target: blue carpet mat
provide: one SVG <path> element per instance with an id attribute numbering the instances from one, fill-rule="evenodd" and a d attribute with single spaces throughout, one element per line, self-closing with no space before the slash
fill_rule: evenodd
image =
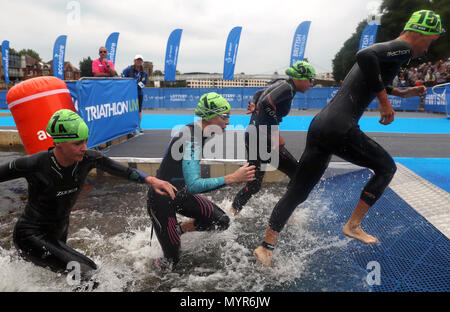
<path id="1" fill-rule="evenodd" d="M 379 239 L 379 243 L 372 245 L 366 245 L 356 240 L 352 240 L 343 247 L 330 248 L 313 253 L 306 277 L 300 277 L 293 285 L 284 285 L 280 288 L 265 289 L 269 291 L 278 291 L 282 288 L 294 291 L 360 291 L 393 292 L 415 291 L 422 292 L 450 292 L 450 240 L 392 191 L 389 187 L 384 194 L 370 210 L 363 221 L 362 226 L 366 231 Z M 327 234 L 338 236 L 358 201 L 361 190 L 372 174 L 368 169 L 362 170 L 322 180 L 310 196 L 316 196 L 322 201 L 331 203 L 328 208 L 332 211 L 326 216 L 320 216 L 309 221 L 309 230 L 317 233 L 317 238 Z M 380 266 L 380 284 L 367 283 L 367 276 L 374 271 L 368 264 L 375 260 Z"/>

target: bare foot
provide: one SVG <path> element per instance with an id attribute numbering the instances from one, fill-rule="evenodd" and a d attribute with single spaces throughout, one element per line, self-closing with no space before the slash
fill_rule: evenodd
<path id="1" fill-rule="evenodd" d="M 184 233 L 196 231 L 195 225 L 194 224 L 195 220 L 189 220 L 180 223 L 180 226 L 183 232 Z"/>
<path id="2" fill-rule="evenodd" d="M 342 230 L 343 234 L 349 237 L 357 239 L 362 242 L 366 244 L 373 244 L 378 242 L 377 238 L 373 237 L 373 236 L 368 234 L 362 229 L 360 225 L 353 226 L 348 223 L 347 222 Z"/>
<path id="3" fill-rule="evenodd" d="M 254 250 L 254 253 L 253 253 L 257 260 L 261 262 L 263 265 L 267 267 L 271 265 L 271 262 L 273 251 L 267 249 L 261 246 L 260 246 Z"/>
<path id="4" fill-rule="evenodd" d="M 230 208 L 232 209 L 230 209 L 234 216 L 237 216 L 238 215 L 240 211 L 238 210 L 233 207 Z"/>

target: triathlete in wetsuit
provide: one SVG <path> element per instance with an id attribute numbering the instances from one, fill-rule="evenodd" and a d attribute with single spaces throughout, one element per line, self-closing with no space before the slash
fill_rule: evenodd
<path id="1" fill-rule="evenodd" d="M 377 239 L 363 231 L 360 224 L 367 211 L 380 197 L 391 180 L 396 170 L 396 166 L 390 155 L 378 144 L 367 136 L 359 129 L 358 120 L 376 95 L 379 102 L 381 118 L 380 123 L 389 124 L 394 120 L 394 112 L 386 94 L 405 97 L 426 95 L 426 88 L 422 86 L 403 90 L 395 89 L 389 86 L 398 72 L 402 64 L 425 53 L 432 41 L 437 39 L 441 32 L 440 17 L 433 12 L 424 10 L 415 12 L 398 38 L 389 42 L 379 43 L 358 52 L 356 56 L 357 61 L 345 79 L 341 88 L 331 102 L 320 112 L 315 117 L 310 125 L 307 137 L 306 147 L 300 159 L 295 176 L 291 181 L 287 191 L 274 208 L 267 228 L 265 240 L 254 252 L 256 258 L 266 265 L 270 265 L 272 254 L 278 235 L 297 206 L 305 200 L 326 169 L 333 154 L 355 164 L 372 169 L 374 174 L 361 193 L 360 199 L 351 217 L 343 229 L 344 234 L 367 243 L 376 243 Z"/>
<path id="2" fill-rule="evenodd" d="M 110 159 L 97 151 L 87 150 L 86 143 L 89 133 L 87 125 L 76 113 L 70 110 L 64 109 L 58 111 L 51 117 L 46 130 L 54 139 L 55 147 L 35 154 L 15 159 L 8 163 L 0 166 L 0 182 L 6 181 L 18 178 L 26 178 L 28 185 L 28 201 L 23 212 L 15 226 L 13 236 L 15 245 L 22 257 L 40 266 L 46 267 L 56 272 L 66 272 L 68 263 L 74 261 L 80 263 L 81 275 L 97 268 L 96 264 L 89 258 L 66 245 L 69 225 L 69 216 L 88 174 L 91 169 L 96 168 L 117 176 L 141 183 L 147 183 L 151 185 L 159 192 L 170 192 L 174 197 L 173 187 L 167 182 L 151 177 L 140 171 L 123 165 Z"/>
<path id="3" fill-rule="evenodd" d="M 238 192 L 232 204 L 232 211 L 236 216 L 252 196 L 259 191 L 266 171 L 261 168 L 261 163 L 271 163 L 273 160 L 278 170 L 288 175 L 290 179 L 294 176 L 297 165 L 297 161 L 285 147 L 284 140 L 280 137 L 272 137 L 279 135 L 279 131 L 273 131 L 272 126 L 278 126 L 281 122 L 283 117 L 287 116 L 290 112 L 292 101 L 297 91 L 304 93 L 312 86 L 312 80 L 315 76 L 315 71 L 313 67 L 305 61 L 299 61 L 285 71 L 290 78 L 288 79 L 278 79 L 274 81 L 266 88 L 258 91 L 254 94 L 252 104 L 249 104 L 249 110 L 253 110 L 250 122 L 245 134 L 246 149 L 248 158 L 250 164 L 255 165 L 255 180 L 248 183 Z M 278 161 L 271 159 L 262 159 L 261 154 L 270 154 L 272 147 L 278 151 Z M 259 145 L 261 135 L 266 142 L 267 151 L 263 151 L 259 148 L 265 148 Z M 255 152 L 251 150 L 249 140 L 254 140 L 253 148 L 257 147 Z M 270 147 L 277 142 L 279 146 Z"/>
<path id="4" fill-rule="evenodd" d="M 230 105 L 223 97 L 213 92 L 202 95 L 195 114 L 203 119 L 186 125 L 170 142 L 160 167 L 157 173 L 158 178 L 167 180 L 177 187 L 176 197 L 172 201 L 169 197 L 159 195 L 150 190 L 148 196 L 148 210 L 158 239 L 165 257 L 157 260 L 156 264 L 162 269 L 169 269 L 179 261 L 180 237 L 182 233 L 192 231 L 201 231 L 224 230 L 229 227 L 229 217 L 214 203 L 198 194 L 210 191 L 231 183 L 246 182 L 254 179 L 254 166 L 245 165 L 241 167 L 232 174 L 223 177 L 202 179 L 200 175 L 200 162 L 203 152 L 203 145 L 208 138 L 204 135 L 212 129 L 215 133 L 224 131 L 229 121 Z M 193 219 L 179 224 L 176 218 L 176 212 Z"/>

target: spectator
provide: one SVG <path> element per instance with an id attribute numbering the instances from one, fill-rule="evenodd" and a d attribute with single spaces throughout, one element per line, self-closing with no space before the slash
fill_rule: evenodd
<path id="1" fill-rule="evenodd" d="M 441 63 L 437 72 L 438 75 L 436 75 L 437 84 L 443 84 L 447 82 L 448 78 L 448 74 L 446 66 L 444 63 Z"/>
<path id="2" fill-rule="evenodd" d="M 128 77 L 135 78 L 137 82 L 138 97 L 139 105 L 139 128 L 136 133 L 139 135 L 141 131 L 140 126 L 141 122 L 143 97 L 143 93 L 142 89 L 144 88 L 147 83 L 148 77 L 147 72 L 144 71 L 143 64 L 143 59 L 142 55 L 136 55 L 134 58 L 134 64 L 127 67 L 122 73 L 122 77 Z"/>
<path id="3" fill-rule="evenodd" d="M 400 87 L 407 87 L 408 85 L 407 81 L 405 77 L 405 75 L 406 74 L 402 73 L 400 75 Z"/>
<path id="4" fill-rule="evenodd" d="M 432 69 L 430 69 L 432 68 L 428 69 L 427 74 L 425 76 L 424 81 L 424 85 L 427 87 L 431 87 L 436 84 L 436 79 Z"/>
<path id="5" fill-rule="evenodd" d="M 99 48 L 99 55 L 100 57 L 92 62 L 92 71 L 94 75 L 94 77 L 110 77 L 117 76 L 117 74 L 114 68 L 114 66 L 113 62 L 107 59 L 107 55 L 108 53 L 106 48 L 102 46 L 102 47 Z"/>

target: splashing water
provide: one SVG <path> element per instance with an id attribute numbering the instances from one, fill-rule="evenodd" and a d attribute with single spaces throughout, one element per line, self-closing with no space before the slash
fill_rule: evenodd
<path id="1" fill-rule="evenodd" d="M 232 187 L 228 186 L 204 195 L 228 213 L 231 220 L 230 226 L 225 232 L 197 232 L 183 234 L 181 242 L 181 260 L 172 272 L 163 274 L 154 268 L 153 262 L 163 254 L 155 235 L 150 246 L 151 222 L 146 210 L 147 187 L 112 177 L 93 177 L 82 192 L 70 218 L 68 245 L 91 258 L 99 268 L 95 275 L 100 284 L 96 291 L 295 291 L 340 290 L 336 272 L 345 268 L 345 259 L 336 260 L 343 252 L 349 240 L 337 232 L 325 231 L 315 221 L 336 222 L 336 214 L 328 208 L 329 202 L 323 196 L 323 184 L 317 186 L 308 200 L 297 208 L 280 236 L 274 255 L 272 267 L 265 269 L 254 259 L 253 252 L 263 238 L 270 214 L 286 187 L 286 183 L 269 183 L 264 185 L 262 190 L 250 200 L 238 217 L 231 216 L 230 209 L 233 197 L 242 185 Z M 23 179 L 0 183 L 0 199 L 8 204 L 0 206 L 0 291 L 73 291 L 72 287 L 66 281 L 66 277 L 34 265 L 21 259 L 12 242 L 13 228 L 25 205 L 26 183 Z M 360 272 L 352 272 L 345 279 L 355 279 L 356 290 L 365 290 Z M 179 215 L 179 220 L 187 219 Z"/>

